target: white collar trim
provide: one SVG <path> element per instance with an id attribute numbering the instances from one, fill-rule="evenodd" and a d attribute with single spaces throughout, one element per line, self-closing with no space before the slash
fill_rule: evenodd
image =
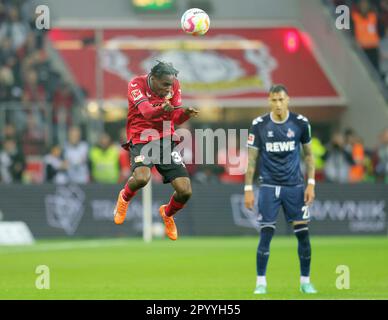
<path id="1" fill-rule="evenodd" d="M 278 121 L 274 120 L 273 116 L 273 112 L 270 112 L 270 117 L 271 121 L 277 124 L 282 124 L 286 122 L 289 118 L 290 112 L 288 111 L 286 119 L 282 121 Z"/>

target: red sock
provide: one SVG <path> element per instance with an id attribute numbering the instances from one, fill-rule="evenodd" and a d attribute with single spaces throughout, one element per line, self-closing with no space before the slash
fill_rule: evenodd
<path id="1" fill-rule="evenodd" d="M 128 183 L 126 183 L 124 188 L 124 192 L 123 192 L 122 196 L 125 201 L 130 201 L 135 195 L 137 191 L 133 191 L 129 188 Z"/>
<path id="2" fill-rule="evenodd" d="M 176 211 L 178 211 L 184 207 L 186 205 L 183 203 L 177 202 L 172 195 L 171 198 L 165 210 L 166 217 L 167 216 L 172 216 L 178 212 Z"/>

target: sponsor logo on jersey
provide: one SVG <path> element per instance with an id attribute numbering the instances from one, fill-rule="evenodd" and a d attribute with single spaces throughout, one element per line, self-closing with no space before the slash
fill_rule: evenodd
<path id="1" fill-rule="evenodd" d="M 268 152 L 284 152 L 291 151 L 295 150 L 295 141 L 284 141 L 280 142 L 268 142 L 265 144 L 267 153 Z"/>
<path id="2" fill-rule="evenodd" d="M 288 138 L 292 138 L 295 137 L 295 132 L 289 128 L 287 132 L 287 136 Z"/>
<path id="3" fill-rule="evenodd" d="M 137 83 L 130 83 L 131 87 L 136 87 L 137 85 Z"/>
<path id="4" fill-rule="evenodd" d="M 140 99 L 142 96 L 143 98 L 143 95 L 140 90 L 141 89 L 136 89 L 132 91 L 131 90 L 131 94 L 133 97 L 134 101 L 136 101 Z"/>
<path id="5" fill-rule="evenodd" d="M 268 137 L 274 137 L 274 135 L 273 131 L 268 131 L 267 136 Z"/>

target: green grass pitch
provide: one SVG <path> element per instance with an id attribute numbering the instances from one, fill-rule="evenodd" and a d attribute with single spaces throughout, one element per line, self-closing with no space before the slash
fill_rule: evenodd
<path id="1" fill-rule="evenodd" d="M 139 239 L 73 240 L 61 240 L 39 241 L 33 246 L 0 247 L 0 299 L 179 299 L 331 299 L 388 299 L 388 237 L 312 237 L 312 281 L 319 291 L 318 295 L 306 296 L 299 292 L 299 262 L 297 256 L 297 243 L 295 237 L 275 237 L 271 244 L 271 254 L 268 267 L 267 277 L 269 294 L 262 296 L 256 296 L 252 294 L 255 284 L 255 256 L 258 237 L 233 237 L 181 238 L 175 242 L 165 239 L 158 239 L 147 245 Z M 35 283 L 38 276 L 35 272 L 38 265 L 45 265 L 49 267 L 50 275 L 50 289 L 37 290 Z M 341 290 L 336 288 L 336 280 L 339 275 L 335 269 L 340 265 L 347 265 L 350 271 L 350 288 Z"/>

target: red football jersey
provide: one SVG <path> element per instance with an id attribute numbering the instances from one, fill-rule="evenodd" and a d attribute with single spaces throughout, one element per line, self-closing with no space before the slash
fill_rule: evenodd
<path id="1" fill-rule="evenodd" d="M 184 109 L 179 108 L 169 112 L 164 111 L 161 105 L 168 99 L 173 107 L 177 107 L 181 105 L 181 91 L 178 79 L 174 80 L 172 91 L 167 97 L 162 98 L 154 94 L 150 87 L 150 82 L 149 75 L 143 75 L 132 79 L 128 84 L 128 102 L 127 133 L 127 139 L 134 144 L 140 143 L 144 143 L 174 134 L 174 124 L 181 124 L 190 118 L 184 113 Z M 159 133 L 159 137 L 150 136 L 145 140 L 141 140 L 141 133 L 148 129 L 154 129 Z M 171 125 L 163 130 L 163 121 L 170 121 Z"/>

